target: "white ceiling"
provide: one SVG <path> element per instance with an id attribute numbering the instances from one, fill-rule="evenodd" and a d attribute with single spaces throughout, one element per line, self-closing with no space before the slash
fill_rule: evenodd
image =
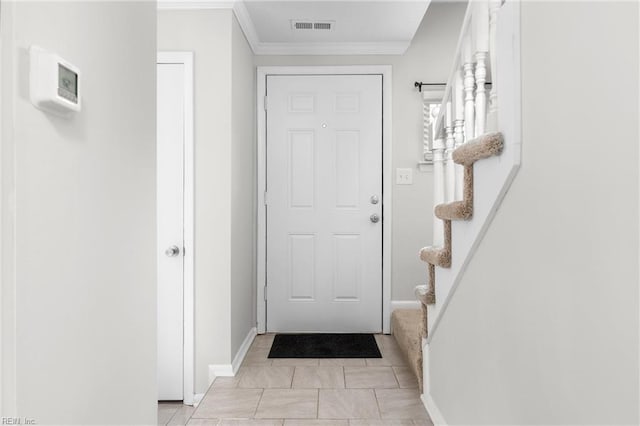
<path id="1" fill-rule="evenodd" d="M 338 54 L 401 54 L 405 52 L 414 36 L 431 0 L 278 0 L 234 0 L 220 1 L 160 0 L 159 7 L 164 9 L 203 8 L 232 8 L 255 54 L 321 54 L 325 55 Z M 292 20 L 302 20 L 310 22 L 332 22 L 332 30 L 297 30 L 292 28 Z"/>

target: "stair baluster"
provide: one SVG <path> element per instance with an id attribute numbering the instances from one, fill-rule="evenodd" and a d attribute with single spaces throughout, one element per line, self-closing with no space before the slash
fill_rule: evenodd
<path id="1" fill-rule="evenodd" d="M 480 51 L 475 54 L 476 59 L 475 76 L 476 89 L 475 110 L 476 115 L 475 118 L 475 133 L 476 137 L 485 133 L 486 109 L 487 100 L 485 87 L 487 71 L 486 68 L 486 59 L 488 55 L 487 52 Z"/>
<path id="2" fill-rule="evenodd" d="M 474 90 L 475 86 L 474 67 L 470 51 L 470 40 L 466 40 L 464 50 L 464 62 L 463 66 L 464 78 L 463 82 L 464 86 L 464 100 L 465 104 L 464 109 L 464 119 L 465 127 L 464 138 L 466 142 L 473 139 L 475 135 L 475 126 L 474 122 L 475 114 L 475 105 Z"/>
<path id="3" fill-rule="evenodd" d="M 454 125 L 454 149 L 459 148 L 464 142 L 464 85 L 462 75 L 462 70 L 459 66 L 455 74 L 454 87 L 455 96 L 454 99 L 454 114 L 455 118 Z M 463 184 L 463 168 L 457 164 L 454 165 L 455 171 L 455 199 L 458 200 L 462 198 Z"/>
<path id="4" fill-rule="evenodd" d="M 433 165 L 434 187 L 434 203 L 442 203 L 445 199 L 445 188 L 444 157 L 445 145 L 441 135 L 434 139 L 432 151 L 433 151 Z M 444 243 L 444 232 L 442 224 L 440 221 L 435 220 L 433 223 L 433 236 L 434 244 L 438 245 Z"/>
<path id="5" fill-rule="evenodd" d="M 454 163 L 452 157 L 455 143 L 453 130 L 452 109 L 452 102 L 447 102 L 446 107 L 445 120 L 446 150 L 445 152 L 446 170 L 445 184 L 446 188 L 446 200 L 449 202 L 454 201 L 455 197 L 455 188 L 456 184 L 455 179 L 456 178 L 455 174 Z"/>

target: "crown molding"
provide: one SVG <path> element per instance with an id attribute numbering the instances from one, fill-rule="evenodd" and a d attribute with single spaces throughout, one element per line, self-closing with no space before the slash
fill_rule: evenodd
<path id="1" fill-rule="evenodd" d="M 234 0 L 221 1 L 217 0 L 199 0 L 201 1 L 186 0 L 182 1 L 178 0 L 157 0 L 157 10 L 195 10 L 218 9 L 234 9 L 234 4 L 238 1 Z"/>
<path id="2" fill-rule="evenodd" d="M 260 43 L 260 41 L 256 31 L 254 23 L 245 5 L 244 1 L 240 0 L 235 0 L 233 7 L 234 14 L 252 50 L 256 55 L 256 48 Z"/>
<path id="3" fill-rule="evenodd" d="M 402 55 L 408 48 L 411 42 L 345 42 L 343 43 L 259 43 L 253 48 L 255 55 Z"/>
<path id="4" fill-rule="evenodd" d="M 312 43 L 279 43 L 261 42 L 258 36 L 254 24 L 243 0 L 158 0 L 157 6 L 158 10 L 196 10 L 229 9 L 233 10 L 235 16 L 252 50 L 255 55 L 399 55 L 404 54 L 410 45 L 410 41 L 402 42 L 376 42 Z"/>
<path id="5" fill-rule="evenodd" d="M 157 5 L 158 10 L 203 10 L 222 9 L 233 10 L 235 16 L 254 54 L 256 53 L 256 48 L 260 43 L 254 24 L 246 7 L 243 0 L 181 0 L 158 0 Z"/>

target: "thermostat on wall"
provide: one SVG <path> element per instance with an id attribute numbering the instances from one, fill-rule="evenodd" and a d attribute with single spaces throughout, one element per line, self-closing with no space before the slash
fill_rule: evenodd
<path id="1" fill-rule="evenodd" d="M 55 54 L 37 46 L 31 46 L 29 50 L 30 54 L 30 94 L 31 102 L 38 108 L 59 115 L 68 115 L 81 110 L 80 73 L 78 68 Z"/>

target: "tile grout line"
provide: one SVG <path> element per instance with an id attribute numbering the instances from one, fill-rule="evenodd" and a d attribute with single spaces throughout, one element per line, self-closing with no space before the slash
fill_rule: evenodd
<path id="1" fill-rule="evenodd" d="M 192 412 L 191 412 L 186 420 L 185 425 L 187 425 L 190 421 L 192 417 L 195 412 L 195 410 L 194 408 Z"/>
<path id="2" fill-rule="evenodd" d="M 264 395 L 264 388 L 262 388 L 261 391 L 260 397 L 257 404 L 253 414 L 252 419 L 256 419 L 256 415 L 259 407 Z"/>
<path id="3" fill-rule="evenodd" d="M 298 367 L 299 366 L 293 366 L 293 371 L 291 379 L 290 388 L 290 389 L 294 389 L 293 387 L 293 383 L 294 383 Z"/>
<path id="4" fill-rule="evenodd" d="M 164 426 L 167 426 L 171 419 L 175 413 L 171 415 L 168 420 L 167 419 L 164 423 L 163 422 Z"/>
<path id="5" fill-rule="evenodd" d="M 399 389 L 401 389 L 400 382 L 396 373 L 396 371 L 393 366 L 391 368 L 393 373 L 394 379 L 395 379 Z"/>
<path id="6" fill-rule="evenodd" d="M 178 412 L 180 408 L 179 406 L 178 408 L 176 408 L 172 415 L 169 418 L 165 423 L 165 426 L 168 426 L 171 422 Z"/>
<path id="7" fill-rule="evenodd" d="M 262 388 L 261 391 L 260 397 L 257 404 L 256 405 L 252 418 L 255 419 L 258 410 L 261 402 L 264 395 L 264 388 Z M 237 384 L 237 385 L 239 389 L 239 380 Z M 222 420 L 221 418 L 220 423 Z M 243 363 L 244 365 L 244 362 Z"/>
<path id="8" fill-rule="evenodd" d="M 374 396 L 376 401 L 376 405 L 378 409 L 379 419 L 382 419 L 382 413 L 380 408 L 380 404 L 378 399 L 378 395 L 377 394 L 376 389 L 372 389 L 374 393 Z"/>

